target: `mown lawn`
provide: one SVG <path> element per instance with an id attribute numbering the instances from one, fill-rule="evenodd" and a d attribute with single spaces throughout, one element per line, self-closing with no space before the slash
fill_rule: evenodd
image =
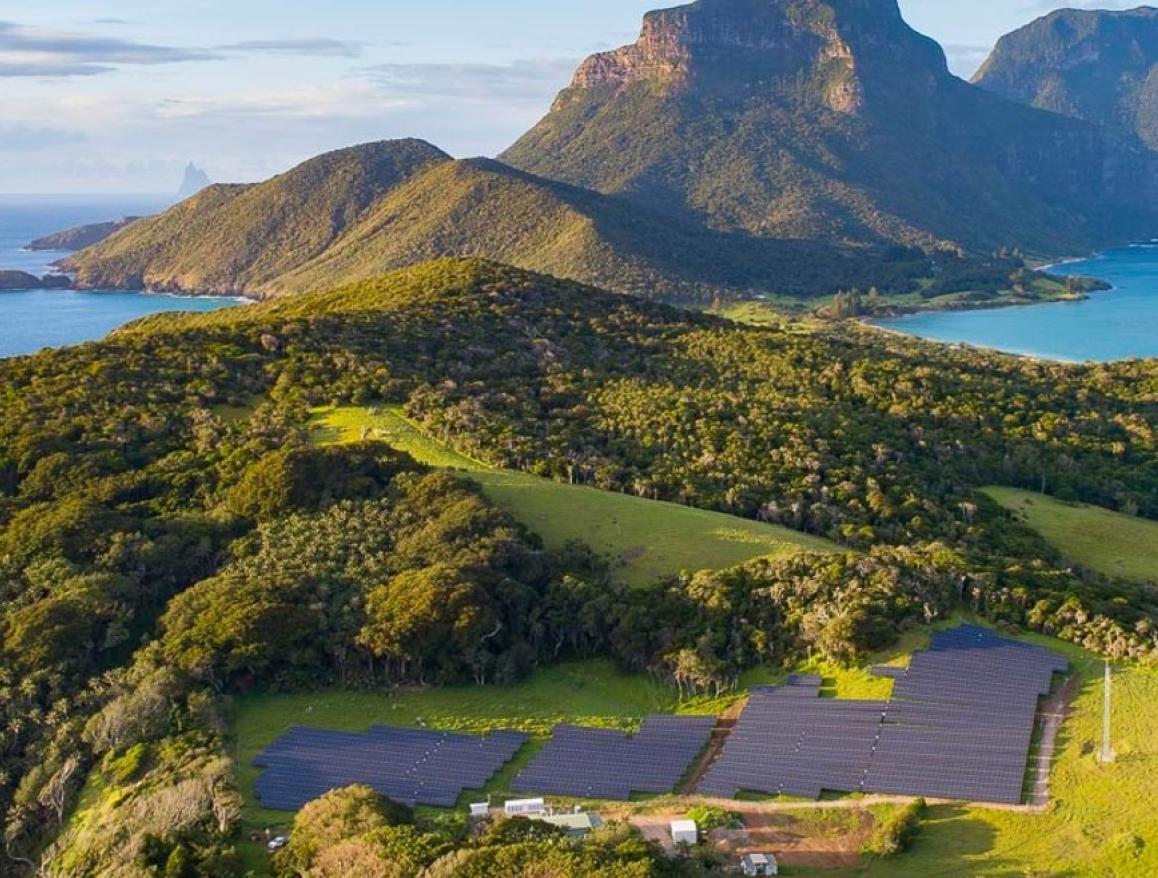
<path id="1" fill-rule="evenodd" d="M 557 482 L 522 473 L 492 469 L 448 449 L 405 419 L 397 409 L 342 408 L 317 410 L 314 414 L 315 434 L 319 443 L 355 442 L 365 438 L 383 441 L 429 465 L 460 470 L 481 484 L 486 494 L 539 536 L 549 548 L 561 547 L 570 541 L 581 541 L 612 560 L 617 576 L 630 585 L 646 585 L 655 579 L 688 571 L 727 568 L 758 557 L 788 558 L 803 553 L 829 553 L 843 550 L 829 541 L 783 528 L 713 512 Z"/>
<path id="2" fill-rule="evenodd" d="M 1002 506 L 1025 516 L 1026 522 L 1053 546 L 1073 561 L 1093 571 L 1141 582 L 1158 583 L 1158 522 L 1130 516 L 1095 506 L 1067 503 L 1045 495 L 1005 487 L 989 487 L 983 491 Z"/>

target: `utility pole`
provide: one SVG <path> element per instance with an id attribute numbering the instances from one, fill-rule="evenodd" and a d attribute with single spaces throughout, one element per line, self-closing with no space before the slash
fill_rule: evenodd
<path id="1" fill-rule="evenodd" d="M 1103 743 L 1099 761 L 1105 764 L 1115 762 L 1115 756 L 1111 742 L 1111 669 L 1108 659 L 1105 663 L 1104 678 L 1104 707 L 1103 730 Z"/>

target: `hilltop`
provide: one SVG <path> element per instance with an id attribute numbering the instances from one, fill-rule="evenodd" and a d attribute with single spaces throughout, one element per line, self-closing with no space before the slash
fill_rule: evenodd
<path id="1" fill-rule="evenodd" d="M 1012 100 L 1102 126 L 1119 136 L 1158 150 L 1158 8 L 1142 7 L 1126 11 L 1063 9 L 1052 13 L 1002 38 L 974 79 L 976 85 Z"/>
<path id="2" fill-rule="evenodd" d="M 1121 235 L 1121 214 L 1151 213 L 1150 162 L 1132 154 L 1110 157 L 1113 147 L 1097 127 L 1005 102 L 950 75 L 942 48 L 906 25 L 895 0 L 773 0 L 701 0 L 690 5 L 647 14 L 638 43 L 585 60 L 548 115 L 500 158 L 530 172 L 701 217 L 714 228 L 743 231 L 756 237 L 895 242 L 929 248 L 947 246 L 979 251 L 1012 244 L 1036 252 L 1065 251 Z"/>
<path id="3" fill-rule="evenodd" d="M 215 186 L 158 216 L 138 222 L 111 240 L 77 254 L 66 263 L 83 287 L 113 287 L 266 296 L 301 292 L 377 276 L 383 272 L 442 256 L 482 256 L 640 296 L 709 300 L 715 291 L 776 290 L 805 296 L 862 283 L 885 285 L 928 270 L 923 255 L 836 246 L 820 242 L 759 240 L 704 228 L 687 217 L 673 217 L 619 198 L 533 176 L 488 158 L 456 161 L 425 141 L 406 140 L 372 143 L 323 155 L 265 183 L 248 186 Z"/>

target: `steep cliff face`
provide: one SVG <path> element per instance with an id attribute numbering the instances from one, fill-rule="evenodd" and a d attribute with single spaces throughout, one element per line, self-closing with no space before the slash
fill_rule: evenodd
<path id="1" fill-rule="evenodd" d="M 695 215 L 713 227 L 759 236 L 984 248 L 1013 245 L 1057 253 L 1129 233 L 1151 209 L 1142 194 L 1156 192 L 1148 159 L 1118 147 L 1096 127 L 1001 100 L 950 75 L 941 47 L 907 26 L 895 0 L 700 0 L 692 5 L 648 14 L 636 44 L 586 60 L 548 115 L 501 158 L 533 173 Z"/>
<path id="2" fill-rule="evenodd" d="M 1097 124 L 1128 140 L 1135 139 L 1151 149 L 1158 149 L 1158 9 L 1146 7 L 1122 12 L 1074 10 L 1061 10 L 1041 18 L 1002 39 L 974 79 L 977 85 L 1012 100 Z"/>
<path id="3" fill-rule="evenodd" d="M 927 90 L 949 75 L 940 48 L 905 25 L 894 0 L 802 0 L 781 3 L 764 0 L 703 0 L 689 6 L 647 13 L 639 40 L 633 45 L 593 56 L 583 63 L 572 81 L 572 89 L 619 88 L 641 81 L 676 90 L 683 88 L 765 88 L 783 77 L 797 77 L 801 70 L 816 71 L 829 81 L 819 96 L 835 112 L 855 113 L 862 107 L 867 88 L 888 84 L 908 91 L 914 88 Z M 926 68 L 918 79 L 887 75 L 894 66 L 909 67 L 915 62 Z M 860 67 L 865 61 L 880 68 L 872 78 L 862 79 Z M 892 96 L 893 92 L 880 87 L 879 96 Z"/>

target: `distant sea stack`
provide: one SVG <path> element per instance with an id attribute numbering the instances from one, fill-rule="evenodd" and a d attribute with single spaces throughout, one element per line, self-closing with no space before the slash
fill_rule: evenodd
<path id="1" fill-rule="evenodd" d="M 205 171 L 191 161 L 185 168 L 183 180 L 177 194 L 178 200 L 185 200 L 195 195 L 212 184 L 211 179 Z"/>
<path id="2" fill-rule="evenodd" d="M 1158 8 L 1143 7 L 1128 11 L 1083 10 L 1065 9 L 1049 14 L 1002 38 L 974 79 L 977 85 L 1011 100 L 1093 123 L 1126 138 L 1136 138 L 1151 149 L 1158 149 Z"/>
<path id="3" fill-rule="evenodd" d="M 141 217 L 126 217 L 115 221 L 83 225 L 36 239 L 28 245 L 28 249 L 34 251 L 60 251 L 73 252 L 102 242 Z"/>

